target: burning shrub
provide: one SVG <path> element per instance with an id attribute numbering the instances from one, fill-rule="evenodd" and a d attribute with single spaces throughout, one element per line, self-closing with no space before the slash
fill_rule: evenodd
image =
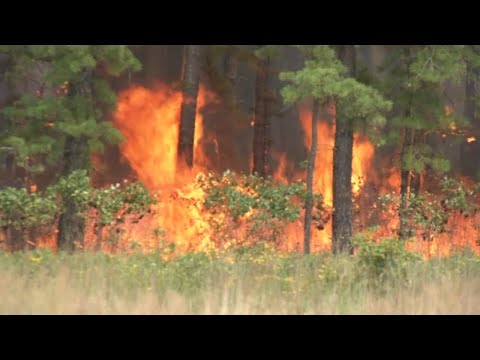
<path id="1" fill-rule="evenodd" d="M 410 193 L 407 206 L 404 214 L 408 228 L 408 232 L 411 238 L 415 234 L 425 241 L 432 241 L 437 235 L 451 231 L 447 226 L 451 218 L 467 218 L 474 215 L 478 212 L 477 198 L 480 188 L 479 184 L 470 187 L 460 180 L 448 177 L 444 177 L 439 183 L 439 192 Z M 400 196 L 393 194 L 388 194 L 379 197 L 379 201 L 383 210 L 392 209 L 398 214 L 400 203 Z"/>
<path id="2" fill-rule="evenodd" d="M 136 182 L 122 186 L 118 184 L 105 188 L 92 188 L 86 171 L 81 170 L 73 172 L 68 176 L 60 178 L 57 183 L 49 187 L 45 191 L 29 193 L 25 188 L 6 188 L 0 191 L 0 225 L 7 235 L 7 243 L 11 249 L 20 249 L 24 247 L 23 243 L 26 235 L 30 238 L 30 243 L 34 244 L 39 233 L 38 228 L 52 233 L 59 215 L 63 213 L 68 202 L 73 202 L 78 210 L 78 216 L 86 218 L 92 211 L 96 209 L 97 246 L 99 248 L 103 238 L 103 229 L 107 226 L 112 226 L 116 231 L 119 224 L 123 223 L 127 215 L 133 221 L 138 221 L 148 212 L 155 199 L 148 192 L 143 184 Z"/>
<path id="3" fill-rule="evenodd" d="M 295 221 L 299 219 L 306 195 L 306 188 L 302 182 L 297 182 L 290 184 L 276 183 L 271 179 L 265 179 L 252 175 L 244 175 L 238 176 L 228 171 L 221 175 L 211 174 L 197 179 L 206 195 L 204 205 L 211 214 L 211 222 L 217 230 L 217 242 L 222 242 L 231 238 L 235 238 L 235 233 L 248 240 L 261 241 L 275 241 L 280 240 L 281 235 L 287 223 Z M 315 211 L 314 218 L 318 223 L 319 228 L 325 216 L 319 215 L 324 211 L 323 200 L 321 194 L 314 194 Z"/>
<path id="4" fill-rule="evenodd" d="M 90 181 L 86 172 L 82 170 L 74 172 L 68 176 L 60 179 L 56 186 L 57 191 L 61 194 L 63 203 L 70 200 L 74 201 L 80 211 L 79 215 L 83 216 L 87 215 L 88 210 L 95 209 L 97 214 L 96 219 L 97 249 L 100 249 L 103 239 L 103 229 L 107 226 L 111 226 L 115 231 L 111 231 L 109 239 L 115 243 L 117 236 L 114 235 L 119 232 L 118 226 L 125 221 L 126 216 L 134 216 L 133 221 L 139 221 L 149 210 L 155 199 L 149 193 L 143 184 L 138 182 L 131 183 L 125 186 L 118 183 L 109 187 L 95 189 L 90 186 Z"/>
<path id="5" fill-rule="evenodd" d="M 123 187 L 118 183 L 107 188 L 93 189 L 90 204 L 92 208 L 96 209 L 97 213 L 96 227 L 97 231 L 97 249 L 100 249 L 103 238 L 103 230 L 105 226 L 111 226 L 116 230 L 120 224 L 124 222 L 126 217 L 130 215 L 134 215 L 133 222 L 137 222 L 150 211 L 150 208 L 154 201 L 143 184 L 135 182 Z M 108 239 L 115 241 L 116 237 Z"/>

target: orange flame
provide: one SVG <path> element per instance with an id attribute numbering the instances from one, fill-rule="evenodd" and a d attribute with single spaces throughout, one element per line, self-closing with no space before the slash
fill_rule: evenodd
<path id="1" fill-rule="evenodd" d="M 203 124 L 202 108 L 208 103 L 216 101 L 216 96 L 201 86 L 198 93 L 196 124 L 194 140 L 194 172 L 187 169 L 177 169 L 177 151 L 182 93 L 170 90 L 166 85 L 160 85 L 152 91 L 139 86 L 132 87 L 120 94 L 118 107 L 115 116 L 115 123 L 126 139 L 121 148 L 123 156 L 128 160 L 138 177 L 151 191 L 159 193 L 160 201 L 153 211 L 154 216 L 146 221 L 129 227 L 123 237 L 145 242 L 152 237 L 153 229 L 160 228 L 166 231 L 168 240 L 173 241 L 181 248 L 187 250 L 191 249 L 208 248 L 210 244 L 210 228 L 201 208 L 204 195 L 203 190 L 194 185 L 194 174 L 200 172 L 204 164 L 209 162 L 202 149 L 202 139 L 207 136 Z"/>
<path id="2" fill-rule="evenodd" d="M 177 169 L 177 145 L 179 133 L 180 109 L 183 97 L 181 92 L 173 90 L 165 85 L 160 85 L 151 90 L 136 85 L 120 93 L 114 121 L 125 139 L 121 149 L 124 159 L 129 162 L 138 179 L 144 183 L 150 191 L 158 193 L 160 201 L 142 221 L 122 226 L 117 245 L 103 244 L 103 248 L 128 250 L 133 243 L 139 243 L 145 251 L 158 246 L 158 240 L 153 234 L 156 227 L 165 230 L 165 240 L 176 244 L 180 251 L 213 249 L 213 231 L 202 208 L 205 195 L 193 180 L 212 164 L 204 152 L 203 145 L 205 139 L 214 144 L 215 140 L 205 127 L 202 109 L 207 105 L 217 101 L 217 97 L 203 86 L 199 87 L 194 145 L 194 170 Z M 467 220 L 460 215 L 450 218 L 448 224 L 450 231 L 424 241 L 418 236 L 414 243 L 407 245 L 408 250 L 421 252 L 426 257 L 448 255 L 458 247 L 469 246 L 480 255 L 480 246 L 476 243 L 480 226 L 480 213 Z M 323 120 L 317 123 L 318 137 L 318 152 L 314 175 L 314 191 L 322 193 L 326 205 L 331 208 L 333 204 L 333 153 L 335 126 Z M 368 180 L 379 184 L 378 174 L 368 172 L 375 152 L 373 144 L 356 134 L 354 140 L 352 171 L 352 189 L 355 196 L 364 191 L 364 184 Z M 303 250 L 303 216 L 298 221 L 289 224 L 284 232 L 285 240 L 281 247 L 285 250 Z M 313 229 L 311 251 L 329 250 L 331 246 L 332 224 L 330 219 L 323 230 Z M 378 238 L 395 235 L 398 225 L 398 213 L 393 208 L 383 213 L 387 218 L 378 233 Z M 311 111 L 304 107 L 298 115 L 305 134 L 304 142 L 307 148 L 311 148 Z M 278 166 L 274 175 L 275 180 L 288 181 L 287 171 L 293 168 L 289 162 L 286 153 L 277 154 Z M 400 173 L 396 171 L 382 179 L 382 186 L 378 186 L 378 193 L 389 192 L 400 188 Z M 96 229 L 90 221 L 85 241 L 85 249 L 91 248 L 96 242 Z M 55 248 L 56 233 L 50 236 L 44 236 L 37 239 L 37 245 Z M 226 242 L 242 239 L 245 232 L 241 229 L 234 231 Z M 298 170 L 293 177 L 305 178 L 305 170 Z M 335 118 L 335 107 L 327 110 L 329 118 Z M 221 223 L 226 220 L 219 214 L 217 220 Z M 96 214 L 93 210 L 88 218 L 95 218 Z M 477 140 L 472 136 L 466 140 L 472 142 Z M 31 191 L 36 191 L 36 185 L 32 185 Z"/>
<path id="3" fill-rule="evenodd" d="M 317 146 L 318 150 L 314 173 L 314 191 L 321 193 L 327 206 L 333 207 L 333 152 L 335 137 L 335 126 L 323 120 L 317 122 L 318 141 Z M 354 195 L 358 194 L 367 178 L 367 172 L 374 154 L 374 146 L 369 142 L 355 135 L 354 140 L 352 170 L 352 190 Z M 324 250 L 329 249 L 331 245 L 332 227 L 331 219 L 326 225 L 325 230 L 312 232 L 312 250 Z M 300 112 L 300 120 L 305 133 L 305 137 L 304 141 L 307 148 L 311 148 L 311 110 L 303 107 Z M 327 110 L 329 117 L 334 118 L 336 113 L 334 105 Z"/>
<path id="4" fill-rule="evenodd" d="M 139 86 L 135 86 L 123 92 L 119 96 L 117 110 L 115 114 L 115 123 L 126 139 L 121 148 L 123 155 L 128 161 L 137 175 L 139 180 L 152 190 L 159 190 L 162 186 L 172 184 L 175 180 L 177 152 L 177 143 L 179 131 L 178 121 L 180 114 L 180 109 L 183 93 L 170 90 L 167 86 L 162 85 L 152 91 Z"/>

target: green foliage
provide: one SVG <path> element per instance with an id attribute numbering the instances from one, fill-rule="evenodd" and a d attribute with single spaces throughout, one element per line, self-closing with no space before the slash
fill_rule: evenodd
<path id="1" fill-rule="evenodd" d="M 97 223 L 101 226 L 110 225 L 123 222 L 126 215 L 144 216 L 149 211 L 152 204 L 156 201 L 154 197 L 151 197 L 144 185 L 138 182 L 131 183 L 123 187 L 118 184 L 105 188 L 92 188 L 86 170 L 77 170 L 66 176 L 60 178 L 57 183 L 49 187 L 45 191 L 30 193 L 24 188 L 7 188 L 0 190 L 0 227 L 11 226 L 19 230 L 25 230 L 32 229 L 38 226 L 53 226 L 59 215 L 63 213 L 68 202 L 74 202 L 78 210 L 78 215 L 86 217 L 92 207 L 98 211 Z"/>
<path id="2" fill-rule="evenodd" d="M 151 197 L 147 189 L 142 183 L 136 182 L 123 186 L 117 183 L 106 188 L 99 188 L 95 189 L 90 186 L 90 180 L 85 170 L 77 170 L 67 176 L 60 178 L 54 188 L 60 194 L 64 204 L 69 199 L 73 200 L 81 212 L 80 215 L 85 215 L 87 210 L 91 208 L 97 209 L 99 216 L 99 221 L 101 225 L 111 225 L 114 221 L 122 222 L 125 215 L 136 214 L 134 215 L 143 216 L 148 212 L 155 199 Z"/>
<path id="3" fill-rule="evenodd" d="M 354 127 L 366 129 L 372 134 L 383 127 L 387 123 L 383 115 L 393 107 L 391 102 L 383 98 L 379 91 L 350 77 L 346 77 L 346 68 L 338 59 L 333 49 L 326 45 L 317 45 L 313 46 L 299 46 L 305 54 L 307 59 L 303 68 L 293 72 L 284 72 L 280 74 L 280 79 L 287 82 L 281 92 L 287 104 L 299 102 L 312 97 L 319 100 L 322 106 L 333 100 L 343 116 L 349 120 Z"/>
<path id="4" fill-rule="evenodd" d="M 466 217 L 475 214 L 478 210 L 477 199 L 480 188 L 478 185 L 471 187 L 467 187 L 462 181 L 445 176 L 440 182 L 440 193 L 425 192 L 421 194 L 411 193 L 404 214 L 409 233 L 421 235 L 423 239 L 429 241 L 435 236 L 446 231 L 446 225 L 449 219 L 455 215 L 460 215 Z M 379 197 L 379 202 L 382 210 L 392 209 L 398 212 L 400 205 L 400 196 L 393 194 L 388 194 Z"/>
<path id="5" fill-rule="evenodd" d="M 105 311 L 129 313 L 147 312 L 200 313 L 287 313 L 291 314 L 326 313 L 334 314 L 443 312 L 449 311 L 444 305 L 452 306 L 435 290 L 433 296 L 425 298 L 416 296 L 424 289 L 432 293 L 432 285 L 444 283 L 441 294 L 455 295 L 458 286 L 465 286 L 467 293 L 457 293 L 453 301 L 462 301 L 462 295 L 471 294 L 466 303 L 475 304 L 476 282 L 480 273 L 480 257 L 471 253 L 458 253 L 448 258 L 421 261 L 406 254 L 390 240 L 379 244 L 367 243 L 360 256 L 333 256 L 329 254 L 317 254 L 306 256 L 276 253 L 260 247 L 243 249 L 242 255 L 232 251 L 213 256 L 203 253 L 189 253 L 167 260 L 157 254 L 120 254 L 113 256 L 109 254 L 84 252 L 71 255 L 61 252 L 57 254 L 45 249 L 13 254 L 0 253 L 0 270 L 7 281 L 10 296 L 1 297 L 0 311 L 14 313 L 64 312 L 75 313 L 76 308 L 64 308 L 66 303 L 81 296 L 80 313 Z M 29 299 L 34 292 L 38 303 L 55 303 L 55 309 L 35 308 L 22 305 L 13 309 L 12 304 L 34 304 Z M 159 302 L 149 309 L 144 309 L 154 298 Z M 415 304 L 412 308 L 405 308 L 405 302 Z M 55 299 L 47 297 L 46 293 L 56 295 Z M 16 293 L 13 285 L 21 284 Z M 90 306 L 100 303 L 98 309 Z M 56 296 L 59 290 L 64 296 Z M 470 306 L 465 311 L 473 311 Z"/>
<path id="6" fill-rule="evenodd" d="M 140 64 L 128 47 L 123 45 L 1 45 L 0 50 L 4 53 L 9 54 L 13 62 L 13 66 L 8 72 L 9 77 L 15 84 L 26 83 L 35 84 L 36 93 L 22 91 L 14 104 L 1 110 L 9 122 L 8 130 L 0 142 L 10 146 L 16 153 L 17 165 L 25 168 L 30 172 L 26 158 L 36 157 L 38 165 L 34 170 L 40 172 L 45 170 L 45 165 L 57 162 L 63 155 L 63 144 L 65 136 L 86 137 L 91 151 L 102 151 L 104 143 L 115 143 L 121 141 L 121 133 L 109 123 L 103 121 L 105 111 L 110 111 L 115 103 L 115 95 L 108 82 L 107 76 L 117 76 L 126 71 L 135 71 L 140 69 Z"/>
<path id="7" fill-rule="evenodd" d="M 139 182 L 134 182 L 129 184 L 124 188 L 122 192 L 123 196 L 123 201 L 126 206 L 125 214 L 132 214 L 134 213 L 144 215 L 157 200 L 155 196 L 152 197 L 143 183 Z"/>
<path id="8" fill-rule="evenodd" d="M 199 186 L 205 191 L 206 195 L 204 206 L 214 215 L 223 214 L 235 224 L 248 224 L 249 236 L 255 235 L 257 240 L 265 239 L 271 240 L 277 237 L 286 223 L 295 221 L 299 218 L 301 211 L 300 204 L 306 200 L 306 190 L 304 184 L 297 182 L 291 184 L 275 183 L 270 179 L 265 179 L 252 175 L 244 175 L 238 176 L 232 172 L 228 171 L 221 175 L 209 174 L 198 179 Z M 318 212 L 323 211 L 323 202 L 321 194 L 314 194 L 314 203 Z M 219 227 L 225 226 L 225 220 L 218 224 L 219 216 L 213 216 L 212 221 Z"/>
<path id="9" fill-rule="evenodd" d="M 450 162 L 446 159 L 436 156 L 432 148 L 426 144 L 418 144 L 416 145 L 410 145 L 405 147 L 404 151 L 404 155 L 402 159 L 402 168 L 405 170 L 412 171 L 418 173 L 422 173 L 428 164 L 435 172 L 441 173 L 447 173 L 450 169 Z"/>
<path id="10" fill-rule="evenodd" d="M 58 213 L 58 209 L 55 196 L 51 192 L 39 193 L 29 193 L 23 188 L 20 189 L 16 188 L 8 187 L 0 191 L 0 227 L 11 226 L 17 230 L 30 229 L 34 228 L 38 226 L 51 225 Z"/>
<path id="11" fill-rule="evenodd" d="M 465 50 L 466 46 L 462 45 L 426 45 L 428 46 L 418 47 L 415 57 L 410 66 L 410 72 L 414 75 L 412 85 L 421 87 L 423 81 L 433 83 L 439 83 L 447 79 L 459 81 L 466 71 L 466 64 L 464 60 L 465 56 Z"/>
<path id="12" fill-rule="evenodd" d="M 95 189 L 91 197 L 90 202 L 93 207 L 98 210 L 98 220 L 99 224 L 103 226 L 111 224 L 116 219 L 116 215 L 121 211 L 124 206 L 122 190 L 120 188 L 120 184 L 115 184 L 117 185 L 112 185 L 108 188 Z"/>
<path id="13" fill-rule="evenodd" d="M 380 141 L 387 144 L 402 145 L 403 149 L 402 159 L 397 166 L 403 170 L 421 173 L 429 168 L 436 172 L 443 173 L 450 170 L 450 165 L 443 155 L 426 145 L 430 136 L 440 135 L 453 137 L 457 135 L 451 130 L 468 126 L 468 120 L 453 111 L 446 111 L 445 107 L 450 101 L 445 93 L 444 86 L 448 81 L 459 81 L 466 75 L 467 63 L 474 61 L 475 56 L 469 53 L 469 46 L 441 45 L 404 45 L 386 47 L 387 55 L 382 66 L 382 79 L 377 85 L 385 96 L 396 100 L 387 126 L 388 130 Z M 406 133 L 413 134 L 411 140 L 406 140 Z"/>
<path id="14" fill-rule="evenodd" d="M 277 45 L 265 45 L 255 50 L 255 52 L 254 52 L 256 56 L 263 59 L 271 57 L 275 57 L 279 55 L 280 49 L 281 48 Z"/>
<path id="15" fill-rule="evenodd" d="M 73 201 L 79 210 L 79 215 L 85 216 L 87 211 L 92 193 L 92 189 L 90 185 L 90 181 L 86 170 L 77 170 L 66 176 L 61 177 L 54 186 L 55 191 L 60 194 L 62 201 L 62 211 L 65 211 L 64 207 L 68 201 Z"/>
<path id="16" fill-rule="evenodd" d="M 413 262 L 422 260 L 420 255 L 407 251 L 405 247 L 405 242 L 395 238 L 385 239 L 377 243 L 373 241 L 370 234 L 366 232 L 354 236 L 352 240 L 353 245 L 357 247 L 359 264 L 361 268 L 365 273 L 363 276 L 367 276 L 382 280 L 389 278 L 390 279 L 400 276 L 403 278 L 406 276 L 406 271 Z"/>
<path id="17" fill-rule="evenodd" d="M 441 180 L 440 184 L 444 199 L 442 203 L 444 207 L 447 211 L 458 211 L 465 215 L 473 215 L 478 210 L 478 206 L 475 200 L 480 192 L 480 184 L 475 184 L 472 188 L 468 188 L 462 181 L 449 177 L 445 177 Z"/>

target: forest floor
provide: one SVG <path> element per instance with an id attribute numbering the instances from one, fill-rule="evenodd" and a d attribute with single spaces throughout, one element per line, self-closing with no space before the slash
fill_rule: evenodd
<path id="1" fill-rule="evenodd" d="M 12 254 L 0 253 L 0 314 L 7 314 L 480 314 L 480 258 L 467 252 L 440 259 L 422 260 L 398 257 L 394 262 L 362 256 L 348 256 L 285 254 L 255 249 L 245 249 L 216 256 L 201 253 L 191 253 L 173 256 L 165 253 L 143 254 L 138 253 L 113 255 L 101 253 L 53 254 L 49 249 Z"/>

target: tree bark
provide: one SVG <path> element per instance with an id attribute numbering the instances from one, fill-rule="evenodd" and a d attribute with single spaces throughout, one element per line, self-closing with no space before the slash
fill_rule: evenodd
<path id="1" fill-rule="evenodd" d="M 57 240 L 57 245 L 60 250 L 74 251 L 76 243 L 83 246 L 85 231 L 85 219 L 79 215 L 79 207 L 73 199 L 69 198 L 65 200 L 65 210 L 61 215 L 59 221 L 59 230 Z M 64 160 L 62 175 L 66 176 L 77 170 L 88 169 L 90 154 L 87 137 L 83 135 L 75 137 L 68 134 L 65 140 L 63 160 Z M 69 96 L 74 96 L 80 94 L 83 96 L 90 96 L 91 92 L 91 83 L 88 73 L 82 80 L 77 83 L 72 83 L 69 90 Z"/>
<path id="2" fill-rule="evenodd" d="M 420 183 L 419 182 L 419 174 L 414 174 L 410 171 L 403 169 L 403 159 L 406 154 L 407 149 L 412 146 L 414 146 L 415 134 L 415 130 L 406 128 L 404 130 L 404 139 L 401 154 L 401 177 L 400 200 L 400 204 L 399 213 L 400 223 L 398 235 L 401 240 L 405 240 L 411 236 L 411 230 L 408 225 L 408 202 L 411 192 L 418 193 Z M 411 176 L 415 176 L 418 180 L 413 180 Z M 407 116 L 410 116 L 410 110 L 407 111 Z"/>
<path id="3" fill-rule="evenodd" d="M 461 145 L 462 170 L 465 175 L 478 178 L 479 176 L 478 170 L 480 167 L 480 161 L 476 155 L 480 149 L 480 139 L 478 138 L 480 134 L 480 122 L 477 113 L 477 106 L 475 98 L 479 93 L 480 67 L 476 67 L 468 66 L 467 71 L 467 77 L 465 87 L 465 100 L 464 115 L 471 123 L 473 130 L 473 134 L 478 140 L 471 143 L 466 142 Z"/>
<path id="4" fill-rule="evenodd" d="M 237 106 L 236 87 L 237 83 L 238 69 L 238 61 L 231 46 L 227 52 L 224 63 L 224 73 L 229 85 L 229 94 L 228 98 L 230 101 L 229 108 L 233 111 L 235 111 Z"/>
<path id="5" fill-rule="evenodd" d="M 400 223 L 399 230 L 398 234 L 401 240 L 404 240 L 409 237 L 408 224 L 407 214 L 408 196 L 408 190 L 409 184 L 410 172 L 405 170 L 401 170 L 401 176 L 400 199 L 400 204 L 399 213 Z M 406 148 L 405 144 L 406 140 L 402 148 L 401 159 L 404 157 Z M 405 129 L 406 133 L 408 133 L 408 129 Z"/>
<path id="6" fill-rule="evenodd" d="M 308 158 L 307 177 L 307 194 L 305 204 L 304 238 L 304 254 L 310 254 L 311 232 L 312 215 L 313 205 L 313 181 L 316 158 L 318 137 L 317 120 L 319 109 L 319 105 L 318 100 L 314 99 L 312 109 L 312 138 L 311 147 Z"/>
<path id="7" fill-rule="evenodd" d="M 65 199 L 65 210 L 61 215 L 59 221 L 59 229 L 57 241 L 58 249 L 70 251 L 74 251 L 76 243 L 83 246 L 85 231 L 85 220 L 78 214 L 80 210 L 73 199 Z M 68 175 L 74 171 L 87 168 L 89 151 L 88 150 L 88 143 L 86 137 L 77 137 L 67 136 L 65 141 L 64 156 L 64 167 L 62 175 Z"/>
<path id="8" fill-rule="evenodd" d="M 8 186 L 15 186 L 16 176 L 16 165 L 15 152 L 13 148 L 5 146 L 1 146 L 0 149 L 0 188 Z M 6 73 L 11 64 L 11 60 L 10 57 L 4 54 L 0 54 L 0 109 L 11 104 L 14 99 L 12 88 L 10 83 L 6 77 Z M 12 126 L 4 114 L 0 113 L 0 136 L 8 135 L 9 129 Z"/>
<path id="9" fill-rule="evenodd" d="M 255 94 L 255 112 L 254 127 L 253 150 L 253 164 L 252 173 L 265 178 L 269 173 L 270 137 L 270 100 L 268 94 L 269 64 L 269 59 L 260 59 L 259 57 L 257 64 L 256 71 Z"/>
<path id="10" fill-rule="evenodd" d="M 186 165 L 190 168 L 193 167 L 194 147 L 195 122 L 200 73 L 200 58 L 201 50 L 200 45 L 186 45 L 184 55 L 183 84 L 183 99 L 181 109 L 180 129 L 178 147 L 178 160 L 181 165 Z"/>
<path id="11" fill-rule="evenodd" d="M 333 203 L 332 226 L 332 237 L 333 253 L 335 254 L 343 252 L 353 254 L 353 248 L 351 242 L 353 223 L 352 198 L 352 187 L 351 180 L 352 176 L 353 144 L 354 138 L 350 119 L 343 117 L 341 109 L 337 109 L 334 152 L 333 153 Z M 353 45 L 345 45 L 339 47 L 338 52 L 339 58 L 348 67 L 350 76 L 355 76 L 355 49 Z"/>
<path id="12" fill-rule="evenodd" d="M 21 251 L 25 249 L 25 245 L 26 245 L 24 233 L 22 229 L 16 229 L 15 227 L 11 226 L 7 226 L 6 229 L 6 241 L 7 247 L 10 252 Z"/>

